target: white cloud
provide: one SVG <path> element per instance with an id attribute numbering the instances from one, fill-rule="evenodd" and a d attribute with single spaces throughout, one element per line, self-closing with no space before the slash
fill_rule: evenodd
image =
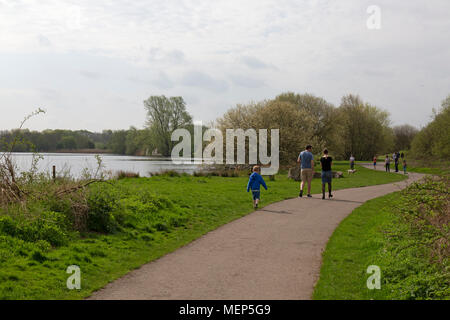
<path id="1" fill-rule="evenodd" d="M 203 88 L 217 92 L 222 92 L 228 90 L 228 85 L 226 81 L 220 79 L 216 79 L 205 73 L 198 71 L 190 71 L 185 73 L 181 79 L 180 84 L 191 87 Z"/>
<path id="2" fill-rule="evenodd" d="M 97 1 L 41 0 L 0 0 L 0 7 L 0 94 L 0 106 L 13 110 L 0 119 L 0 128 L 9 128 L 14 119 L 23 117 L 23 106 L 32 104 L 54 106 L 55 110 L 66 110 L 71 116 L 44 125 L 54 127 L 99 129 L 142 125 L 144 112 L 141 101 L 153 94 L 184 95 L 194 117 L 206 121 L 213 119 L 235 104 L 272 97 L 283 91 L 312 92 L 338 105 L 341 95 L 351 92 L 360 94 L 363 99 L 389 110 L 395 123 L 409 122 L 415 125 L 425 124 L 431 111 L 450 91 L 450 48 L 448 44 L 450 2 L 446 0 L 395 2 L 385 0 L 373 1 L 347 0 L 338 1 L 324 0 L 294 1 L 251 0 L 247 1 L 227 0 L 176 0 L 162 1 L 150 0 Z M 367 30 L 367 6 L 377 4 L 381 8 L 382 30 Z M 87 108 L 105 116 L 88 121 L 70 108 L 77 108 L 73 101 L 78 99 L 78 94 L 87 97 L 82 102 Z M 125 115 L 108 111 L 124 108 L 134 107 Z M 48 94 L 38 94 L 44 87 Z M 17 91 L 26 92 L 22 97 Z"/>

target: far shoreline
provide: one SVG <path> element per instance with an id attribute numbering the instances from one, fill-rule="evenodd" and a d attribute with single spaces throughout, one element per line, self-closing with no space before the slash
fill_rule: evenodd
<path id="1" fill-rule="evenodd" d="M 62 150 L 52 151 L 48 153 L 70 153 L 89 154 L 113 154 L 115 153 L 111 150 L 105 149 L 77 149 L 73 150 L 69 149 L 60 149 Z"/>
<path id="2" fill-rule="evenodd" d="M 44 154 L 90 154 L 109 155 L 124 156 L 141 157 L 164 158 L 161 154 L 154 155 L 134 154 L 133 155 L 121 154 L 116 153 L 111 150 L 107 149 L 77 149 L 73 150 L 69 149 L 59 149 L 61 150 L 42 151 L 38 151 L 35 153 Z M 36 152 L 30 151 L 13 151 L 12 154 L 32 154 Z M 0 149 L 0 153 L 7 153 L 10 151 L 1 151 Z"/>
<path id="3" fill-rule="evenodd" d="M 64 154 L 65 153 L 70 154 L 68 153 L 77 154 L 115 154 L 112 150 L 102 149 L 77 149 L 73 150 L 69 149 L 63 149 L 59 150 L 39 151 L 35 151 L 38 153 L 60 153 Z M 18 154 L 21 153 L 36 153 L 32 151 L 13 151 L 12 153 Z M 9 153 L 9 151 L 1 151 L 0 149 L 0 153 Z"/>

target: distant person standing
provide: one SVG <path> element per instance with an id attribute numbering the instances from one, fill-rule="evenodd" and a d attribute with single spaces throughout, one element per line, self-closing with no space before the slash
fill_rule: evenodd
<path id="1" fill-rule="evenodd" d="M 390 172 L 390 160 L 389 155 L 386 155 L 385 162 L 385 164 L 386 172 Z"/>
<path id="2" fill-rule="evenodd" d="M 332 159 L 333 158 L 328 155 L 328 151 L 326 148 L 323 152 L 323 155 L 320 160 L 322 169 L 321 177 L 322 181 L 322 199 L 325 199 L 325 185 L 328 184 L 329 199 L 330 198 L 332 198 L 332 168 L 331 170 L 332 163 Z"/>
<path id="3" fill-rule="evenodd" d="M 403 160 L 403 169 L 405 176 L 407 174 L 406 169 L 407 171 L 407 165 L 406 160 Z"/>
<path id="4" fill-rule="evenodd" d="M 403 160 L 405 156 L 405 155 L 402 151 L 401 156 L 402 161 Z"/>
<path id="5" fill-rule="evenodd" d="M 373 158 L 373 165 L 375 170 L 376 170 L 377 158 L 375 155 Z"/>
<path id="6" fill-rule="evenodd" d="M 400 154 L 398 152 L 396 153 L 395 154 L 394 162 L 395 166 L 395 172 L 399 172 L 398 166 L 399 168 L 399 160 Z"/>
<path id="7" fill-rule="evenodd" d="M 351 170 L 354 170 L 355 158 L 352 153 L 349 160 L 350 162 L 350 166 Z"/>
<path id="8" fill-rule="evenodd" d="M 312 152 L 312 147 L 311 145 L 307 145 L 305 150 L 301 152 L 298 158 L 297 162 L 301 164 L 301 181 L 299 197 L 303 197 L 303 190 L 305 182 L 308 184 L 308 192 L 307 196 L 312 198 L 311 193 L 311 183 L 313 178 L 314 170 L 314 163 L 313 159 L 314 159 Z"/>

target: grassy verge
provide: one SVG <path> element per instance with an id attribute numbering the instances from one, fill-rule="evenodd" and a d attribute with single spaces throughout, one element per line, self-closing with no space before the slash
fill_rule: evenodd
<path id="1" fill-rule="evenodd" d="M 406 169 L 408 170 L 406 171 L 412 172 L 428 174 L 437 175 L 443 175 L 450 174 L 450 170 L 447 168 L 439 168 L 421 167 L 411 167 Z"/>
<path id="2" fill-rule="evenodd" d="M 445 179 L 440 181 L 429 180 L 425 183 L 412 185 L 408 189 L 369 201 L 358 208 L 340 224 L 333 234 L 323 255 L 323 263 L 320 274 L 320 278 L 315 288 L 313 299 L 450 299 L 449 224 L 450 219 L 448 193 L 450 183 Z M 379 266 L 381 271 L 381 289 L 369 290 L 366 282 L 370 275 L 366 271 L 370 265 Z"/>
<path id="3" fill-rule="evenodd" d="M 426 160 L 413 159 L 409 159 L 407 165 L 407 170 L 411 172 L 415 172 L 420 173 L 438 175 L 446 175 L 450 174 L 450 161 L 442 159 L 438 160 L 434 160 L 430 159 Z M 401 164 L 400 167 L 401 169 Z"/>
<path id="4" fill-rule="evenodd" d="M 91 185 L 87 199 L 89 232 L 77 232 L 70 228 L 64 218 L 70 208 L 60 201 L 49 203 L 37 203 L 33 212 L 37 212 L 34 218 L 26 217 L 17 210 L 13 213 L 0 212 L 0 299 L 80 299 L 143 264 L 158 258 L 184 245 L 218 227 L 253 211 L 250 194 L 245 192 L 248 177 L 197 177 L 187 176 L 171 177 L 166 175 L 149 178 L 121 179 L 108 184 Z M 336 163 L 334 169 L 344 171 L 344 178 L 334 180 L 334 189 L 341 189 L 394 182 L 406 178 L 401 175 L 378 172 L 360 167 L 357 173 L 350 176 L 346 175 L 347 163 Z M 298 195 L 298 182 L 288 180 L 285 173 L 276 176 L 274 181 L 267 181 L 270 190 L 262 192 L 262 206 Z M 69 275 L 65 271 L 70 264 L 81 267 L 81 290 L 68 290 L 65 284 Z M 317 178 L 313 183 L 313 193 L 320 193 L 320 182 Z"/>

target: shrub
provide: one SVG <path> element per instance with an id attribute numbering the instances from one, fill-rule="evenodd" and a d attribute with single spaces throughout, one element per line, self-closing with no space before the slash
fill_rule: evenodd
<path id="1" fill-rule="evenodd" d="M 157 231 L 162 231 L 166 232 L 170 230 L 169 229 L 168 225 L 164 222 L 158 222 L 154 224 L 154 228 L 155 227 Z"/>
<path id="2" fill-rule="evenodd" d="M 146 241 L 151 241 L 153 240 L 153 236 L 152 235 L 148 233 L 143 233 L 145 234 L 141 234 L 139 237 L 139 239 Z"/>
<path id="3" fill-rule="evenodd" d="M 447 299 L 450 293 L 449 278 L 450 280 L 449 267 L 450 245 L 448 234 L 448 224 L 450 220 L 448 192 L 450 184 L 448 178 L 443 177 L 438 180 L 426 179 L 422 182 L 415 183 L 401 192 L 401 203 L 395 207 L 395 212 L 398 218 L 396 222 L 389 225 L 386 232 L 388 239 L 379 255 L 380 263 L 385 266 L 384 271 L 384 278 L 392 293 L 392 299 Z"/>
<path id="4" fill-rule="evenodd" d="M 121 180 L 119 179 L 130 178 L 139 178 L 140 176 L 140 174 L 139 173 L 126 171 L 121 170 L 116 173 L 116 179 Z"/>
<path id="5" fill-rule="evenodd" d="M 89 209 L 88 213 L 87 226 L 89 230 L 98 232 L 109 233 L 116 232 L 119 228 L 119 224 L 116 220 L 114 213 L 119 208 L 118 199 L 111 189 L 111 188 L 106 187 L 101 189 L 97 188 L 91 189 L 88 199 L 88 205 Z"/>
<path id="6" fill-rule="evenodd" d="M 2 216 L 4 217 L 0 217 L 0 234 L 9 235 L 13 237 L 15 236 L 16 232 L 16 224 L 10 216 Z"/>
<path id="7" fill-rule="evenodd" d="M 44 212 L 41 217 L 29 220 L 21 220 L 23 221 L 14 220 L 8 216 L 0 218 L 0 232 L 3 234 L 18 238 L 29 242 L 33 242 L 41 240 L 45 240 L 52 245 L 59 246 L 66 244 L 68 239 L 68 233 L 58 225 L 58 219 L 61 219 L 60 214 L 53 212 Z"/>
<path id="8" fill-rule="evenodd" d="M 31 256 L 32 260 L 34 260 L 41 263 L 47 260 L 47 257 L 40 251 L 34 251 Z"/>

